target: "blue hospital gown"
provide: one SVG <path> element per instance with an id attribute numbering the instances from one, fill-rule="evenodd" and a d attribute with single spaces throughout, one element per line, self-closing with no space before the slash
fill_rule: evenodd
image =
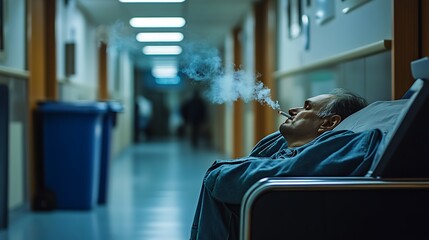
<path id="1" fill-rule="evenodd" d="M 239 207 L 242 199 L 247 190 L 255 183 L 264 177 L 287 177 L 320 176 L 328 177 L 341 176 L 364 176 L 369 169 L 375 156 L 382 137 L 381 130 L 375 129 L 357 133 L 346 130 L 326 132 L 307 144 L 296 148 L 288 148 L 286 141 L 278 131 L 267 136 L 258 143 L 247 157 L 231 160 L 218 160 L 209 168 L 204 178 L 195 215 L 191 233 L 191 239 L 208 239 L 212 240 L 219 239 L 238 239 L 239 215 Z"/>

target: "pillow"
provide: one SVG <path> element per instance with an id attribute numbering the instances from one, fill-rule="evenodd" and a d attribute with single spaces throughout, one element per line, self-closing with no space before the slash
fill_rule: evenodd
<path id="1" fill-rule="evenodd" d="M 366 107 L 344 119 L 334 130 L 350 130 L 356 132 L 360 132 L 376 128 L 380 129 L 385 136 L 390 130 L 394 129 L 395 124 L 400 117 L 402 111 L 407 110 L 407 105 L 408 99 L 400 99 L 402 100 L 384 101 L 378 101 L 370 104 Z"/>

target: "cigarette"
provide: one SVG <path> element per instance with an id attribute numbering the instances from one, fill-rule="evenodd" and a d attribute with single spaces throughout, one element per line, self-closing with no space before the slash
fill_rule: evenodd
<path id="1" fill-rule="evenodd" d="M 291 115 L 290 115 L 287 113 L 283 111 L 278 111 L 279 114 L 284 116 L 288 118 L 292 118 Z"/>

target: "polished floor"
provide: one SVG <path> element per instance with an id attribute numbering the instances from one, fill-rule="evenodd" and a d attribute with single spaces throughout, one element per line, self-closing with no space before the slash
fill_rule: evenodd
<path id="1" fill-rule="evenodd" d="M 108 202 L 105 206 L 98 206 L 94 209 L 89 211 L 57 210 L 50 212 L 32 212 L 26 213 L 12 219 L 8 230 L 0 232 L 0 240 L 184 240 L 188 239 L 196 203 L 204 174 L 213 161 L 223 157 L 217 153 L 204 149 L 192 149 L 189 144 L 171 140 L 148 142 L 132 146 L 114 158 L 110 168 L 110 174 Z"/>

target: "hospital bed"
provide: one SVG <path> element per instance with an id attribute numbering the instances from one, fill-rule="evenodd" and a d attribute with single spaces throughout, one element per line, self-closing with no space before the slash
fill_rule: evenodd
<path id="1" fill-rule="evenodd" d="M 429 71 L 429 58 L 426 57 L 412 62 L 411 67 L 415 82 L 401 100 L 375 102 L 344 120 L 335 130 L 349 129 L 356 132 L 378 127 L 384 134 L 382 143 L 377 151 L 377 157 L 365 177 L 287 177 L 265 178 L 256 183 L 246 192 L 241 205 L 240 240 L 273 239 L 342 239 L 429 239 Z"/>

